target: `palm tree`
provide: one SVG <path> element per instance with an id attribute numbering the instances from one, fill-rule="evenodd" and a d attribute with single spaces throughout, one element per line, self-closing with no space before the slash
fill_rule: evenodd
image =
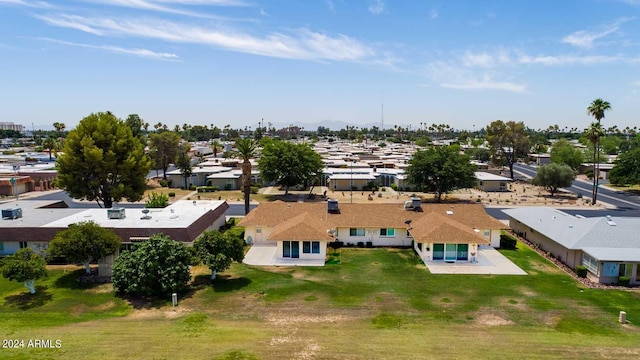
<path id="1" fill-rule="evenodd" d="M 605 133 L 604 130 L 599 122 L 592 122 L 590 127 L 585 130 L 585 135 L 588 140 L 593 144 L 594 150 L 593 160 L 594 166 L 593 182 L 592 197 L 592 205 L 596 205 L 597 189 L 598 185 L 597 183 L 598 173 L 596 169 L 597 163 L 599 156 L 599 150 L 597 145 L 600 137 L 604 136 Z"/>
<path id="2" fill-rule="evenodd" d="M 254 140 L 250 138 L 246 138 L 242 139 L 237 139 L 235 143 L 236 149 L 236 154 L 243 160 L 242 167 L 242 181 L 244 193 L 245 215 L 250 211 L 250 197 L 251 175 L 251 166 L 250 159 L 254 157 L 256 152 L 256 144 Z"/>
<path id="3" fill-rule="evenodd" d="M 217 158 L 218 151 L 221 149 L 222 149 L 222 144 L 216 140 L 213 140 L 211 143 L 211 147 L 213 152 L 214 158 Z"/>
<path id="4" fill-rule="evenodd" d="M 605 111 L 611 110 L 611 106 L 610 103 L 600 98 L 593 101 L 587 109 L 587 113 L 592 116 L 597 120 L 598 126 L 600 124 L 600 120 L 605 117 Z M 594 178 L 592 196 L 592 205 L 596 204 L 597 193 L 599 173 L 599 138 L 604 135 L 598 135 L 600 136 L 595 137 L 594 150 Z M 600 131 L 604 134 L 604 131 L 600 125 Z"/>
<path id="5" fill-rule="evenodd" d="M 66 127 L 67 126 L 63 123 L 59 122 L 54 122 L 53 125 L 54 129 L 55 128 L 59 138 L 62 138 L 63 133 Z"/>

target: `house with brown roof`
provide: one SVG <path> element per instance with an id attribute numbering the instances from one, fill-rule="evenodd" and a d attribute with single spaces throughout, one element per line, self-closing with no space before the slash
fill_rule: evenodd
<path id="1" fill-rule="evenodd" d="M 328 243 L 338 241 L 346 245 L 377 247 L 386 246 L 413 247 L 423 261 L 474 262 L 479 245 L 489 245 L 499 247 L 500 230 L 507 226 L 488 215 L 480 204 L 420 204 L 419 199 L 403 204 L 338 204 L 336 200 L 330 200 L 326 203 L 291 203 L 281 202 L 263 203 L 247 215 L 238 225 L 245 227 L 245 241 L 257 247 L 273 249 L 273 258 L 270 263 L 280 265 L 323 265 Z"/>

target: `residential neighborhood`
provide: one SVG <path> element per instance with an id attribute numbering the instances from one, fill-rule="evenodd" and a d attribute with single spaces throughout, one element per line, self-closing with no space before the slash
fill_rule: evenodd
<path id="1" fill-rule="evenodd" d="M 0 67 L 2 71 L 0 133 L 0 359 L 212 359 L 217 360 L 432 359 L 640 359 L 640 132 L 637 121 L 640 92 L 639 62 L 640 4 L 637 0 L 539 2 L 417 1 L 121 0 L 0 0 Z"/>

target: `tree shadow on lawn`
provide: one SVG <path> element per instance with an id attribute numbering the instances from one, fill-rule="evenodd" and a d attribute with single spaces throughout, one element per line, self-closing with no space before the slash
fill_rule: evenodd
<path id="1" fill-rule="evenodd" d="M 5 297 L 5 306 L 11 306 L 19 308 L 21 310 L 27 310 L 44 305 L 53 300 L 53 295 L 47 291 L 49 287 L 40 285 L 35 287 L 36 293 L 32 294 L 25 290 L 25 292 L 16 295 L 12 295 Z"/>
<path id="2" fill-rule="evenodd" d="M 79 281 L 79 278 L 86 273 L 85 268 L 82 269 L 78 269 L 65 274 L 56 279 L 54 285 L 59 288 L 72 289 L 77 289 L 81 290 L 94 288 L 95 287 L 101 285 L 101 283 L 91 283 L 83 282 Z"/>
<path id="3" fill-rule="evenodd" d="M 192 284 L 191 288 L 196 291 L 210 285 L 215 292 L 227 292 L 236 291 L 241 289 L 247 286 L 252 282 L 249 278 L 243 277 L 233 277 L 230 275 L 222 274 L 218 274 L 214 280 L 210 280 L 210 275 L 203 275 L 205 274 L 196 276 Z"/>

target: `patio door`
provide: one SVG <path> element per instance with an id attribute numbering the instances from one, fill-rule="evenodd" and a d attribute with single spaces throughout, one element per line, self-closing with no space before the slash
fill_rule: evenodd
<path id="1" fill-rule="evenodd" d="M 292 241 L 291 244 L 291 258 L 299 258 L 299 242 L 297 241 Z"/>
<path id="2" fill-rule="evenodd" d="M 454 262 L 457 260 L 457 245 L 455 244 L 445 244 L 445 261 L 449 261 Z"/>
<path id="3" fill-rule="evenodd" d="M 443 260 L 444 258 L 444 244 L 434 244 L 433 247 L 433 260 Z"/>

